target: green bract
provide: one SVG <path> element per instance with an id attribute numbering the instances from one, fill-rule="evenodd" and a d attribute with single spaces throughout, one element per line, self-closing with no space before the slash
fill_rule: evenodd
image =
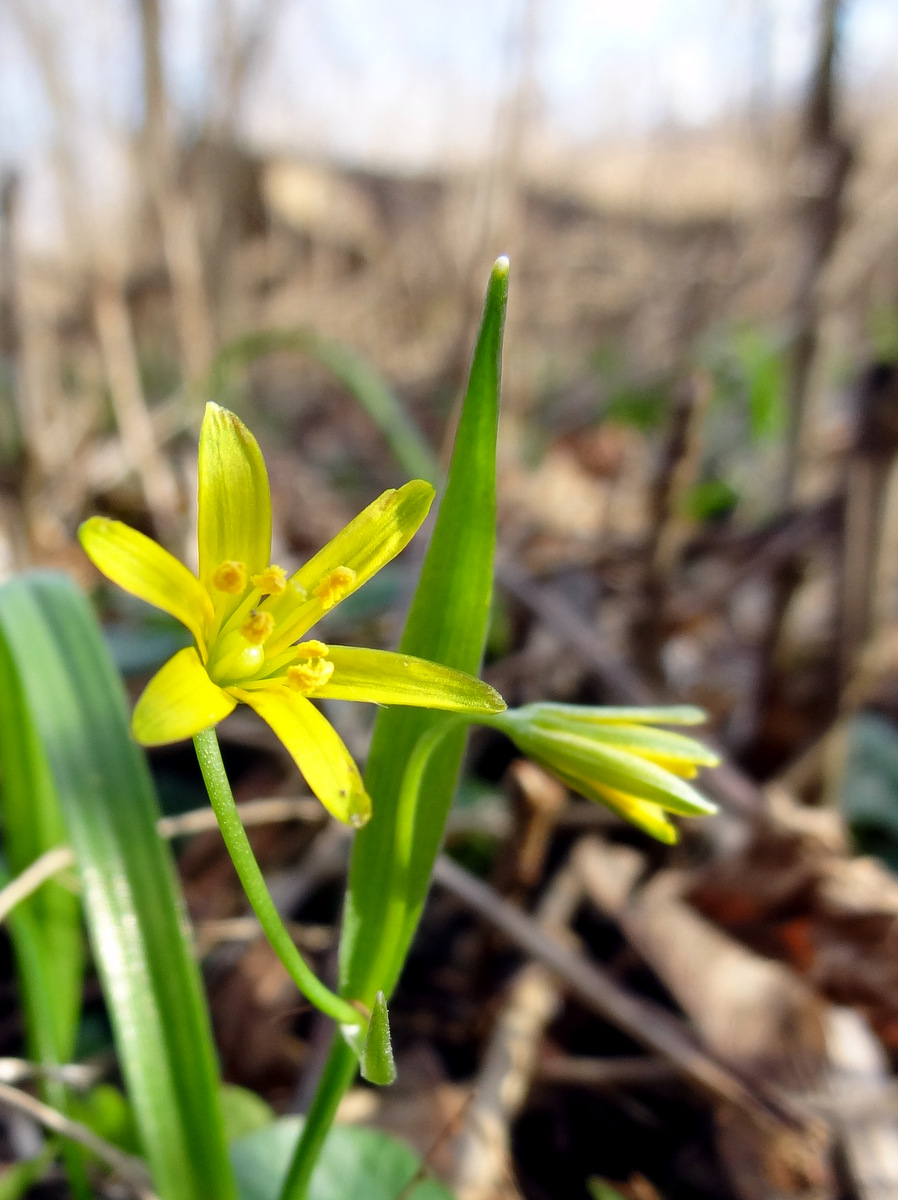
<path id="1" fill-rule="evenodd" d="M 359 827 L 370 818 L 371 803 L 351 754 L 309 697 L 348 699 L 436 708 L 479 715 L 502 711 L 505 702 L 490 686 L 462 672 L 405 654 L 327 645 L 317 640 L 300 641 L 324 614 L 361 586 L 406 546 L 427 514 L 434 494 L 431 485 L 419 479 L 383 494 L 292 576 L 271 562 L 271 504 L 267 472 L 257 442 L 236 415 L 210 402 L 206 409 L 199 442 L 198 527 L 199 572 L 197 576 L 154 541 L 118 521 L 92 517 L 78 530 L 82 546 L 97 567 L 119 586 L 176 617 L 193 634 L 195 645 L 177 652 L 153 677 L 137 703 L 132 720 L 132 734 L 145 746 L 187 739 L 223 720 L 240 701 L 249 705 L 268 723 L 287 748 L 314 793 L 335 817 Z"/>
<path id="2" fill-rule="evenodd" d="M 665 812 L 688 816 L 711 815 L 717 808 L 686 781 L 696 775 L 700 766 L 715 766 L 720 760 L 714 752 L 697 740 L 656 727 L 662 724 L 696 725 L 705 719 L 703 710 L 690 706 L 647 708 L 600 708 L 548 703 L 536 703 L 491 716 L 488 723 L 502 730 L 527 755 L 581 795 L 604 804 L 630 822 L 663 842 L 674 843 L 678 834 Z"/>

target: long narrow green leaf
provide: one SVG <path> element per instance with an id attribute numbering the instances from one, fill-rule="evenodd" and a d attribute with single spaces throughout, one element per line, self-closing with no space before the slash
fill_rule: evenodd
<path id="1" fill-rule="evenodd" d="M 80 1017 L 85 954 L 79 898 L 57 882 L 50 880 L 8 914 L 7 923 L 13 946 L 30 1058 L 50 1068 L 71 1060 Z M 0 812 L 2 816 L 4 859 L 0 872 L 0 886 L 8 882 L 11 873 L 17 875 L 45 852 L 66 842 L 66 830 L 51 775 L 7 650 L 0 641 L 0 724 Z M 90 1200 L 81 1148 L 69 1143 L 63 1149 L 70 1185 L 78 1200 Z M 50 1073 L 41 1086 L 45 1101 L 64 1113 L 69 1107 L 66 1086 Z"/>
<path id="2" fill-rule="evenodd" d="M 508 286 L 508 261 L 500 258 L 492 272 L 445 490 L 399 650 L 475 674 L 480 668 L 489 619 L 495 540 L 495 453 L 498 422 L 502 338 Z M 372 1003 L 376 989 L 392 992 L 421 911 L 454 792 L 465 743 L 465 730 L 451 731 L 432 755 L 420 793 L 426 800 L 416 812 L 406 894 L 407 926 L 384 964 L 378 936 L 390 890 L 390 874 L 396 830 L 398 800 L 406 765 L 418 740 L 436 724 L 452 718 L 426 710 L 387 708 L 378 714 L 366 772 L 366 784 L 373 799 L 374 818 L 354 841 L 341 951 L 341 985 L 346 993 Z"/>
<path id="3" fill-rule="evenodd" d="M 172 861 L 154 826 L 159 813 L 145 760 L 128 735 L 126 699 L 87 601 L 64 576 L 41 574 L 15 579 L 0 589 L 0 640 L 6 652 L 0 657 L 0 690 L 7 688 L 27 709 L 46 759 L 79 869 L 90 936 L 116 1036 L 122 1068 L 158 1194 L 164 1200 L 230 1200 L 236 1194 L 225 1146 L 212 1041 L 198 971 L 189 951 Z M 15 748 L 2 768 L 15 771 Z"/>
<path id="4" fill-rule="evenodd" d="M 34 947 L 16 946 L 26 1014 L 35 1013 L 35 1020 L 27 1020 L 31 1055 L 44 1063 L 63 1062 L 71 1058 L 79 1017 L 84 958 L 79 899 L 54 880 L 44 885 L 20 907 L 27 912 L 27 921 L 9 923 L 14 942 L 33 937 Z M 0 677 L 5 681 L 0 690 L 0 812 L 2 816 L 4 857 L 10 873 L 16 876 L 50 848 L 64 844 L 67 835 L 53 782 L 7 650 L 0 641 Z M 24 966 L 26 960 L 33 961 L 36 972 L 53 979 L 53 987 L 48 995 L 35 996 L 36 976 Z M 46 1020 L 36 1017 L 37 1009 L 43 1010 Z"/>
<path id="5" fill-rule="evenodd" d="M 464 730 L 449 729 L 440 740 L 434 726 L 458 718 L 417 709 L 387 708 L 378 713 L 365 779 L 374 803 L 374 818 L 355 836 L 340 949 L 340 981 L 344 994 L 372 1006 L 378 989 L 388 996 L 395 986 L 422 908 L 454 791 L 464 748 Z M 492 582 L 495 535 L 495 451 L 498 422 L 501 352 L 508 283 L 508 260 L 499 258 L 492 273 L 445 491 L 400 648 L 404 652 L 473 673 L 478 672 L 486 638 Z M 309 1200 L 313 1172 L 341 1097 L 357 1071 L 355 1052 L 341 1039 L 333 1045 L 281 1192 L 281 1200 Z M 410 815 L 406 809 L 403 788 L 407 765 L 420 744 L 431 751 Z M 405 911 L 398 935 L 390 917 L 398 896 Z"/>

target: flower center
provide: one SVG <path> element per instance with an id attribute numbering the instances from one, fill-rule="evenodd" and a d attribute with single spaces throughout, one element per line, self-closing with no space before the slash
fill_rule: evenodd
<path id="1" fill-rule="evenodd" d="M 221 686 L 240 682 L 249 678 L 258 672 L 265 662 L 264 644 L 274 629 L 274 619 L 271 614 L 263 611 L 252 611 L 239 627 L 227 633 L 215 643 L 207 667 L 210 677 Z"/>

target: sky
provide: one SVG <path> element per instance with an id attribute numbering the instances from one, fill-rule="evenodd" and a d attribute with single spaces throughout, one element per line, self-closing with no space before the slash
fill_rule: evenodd
<path id="1" fill-rule="evenodd" d="M 798 95 L 809 70 L 816 0 L 163 0 L 165 64 L 176 122 L 186 136 L 202 125 L 215 75 L 217 26 L 228 5 L 239 29 L 264 6 L 272 13 L 240 120 L 241 133 L 257 147 L 424 170 L 444 160 L 475 160 L 490 147 L 503 105 L 527 74 L 529 110 L 541 138 L 566 143 L 630 135 L 661 126 L 692 126 L 744 111 L 751 103 L 781 104 Z M 139 34 L 134 0 L 0 0 L 0 169 L 22 171 L 40 210 L 40 188 L 50 195 L 47 166 L 57 127 L 22 27 L 22 12 L 36 14 L 65 85 L 66 136 L 99 205 L 126 187 L 125 149 L 141 118 Z M 894 85 L 898 69 L 898 0 L 845 0 L 843 70 L 850 86 Z"/>

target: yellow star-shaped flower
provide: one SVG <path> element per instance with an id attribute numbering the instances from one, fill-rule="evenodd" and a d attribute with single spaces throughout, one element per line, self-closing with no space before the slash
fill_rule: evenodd
<path id="1" fill-rule="evenodd" d="M 177 652 L 151 679 L 133 711 L 132 733 L 143 745 L 160 745 L 188 738 L 224 719 L 240 701 L 249 705 L 270 725 L 289 751 L 313 792 L 336 818 L 359 827 L 371 817 L 371 803 L 350 753 L 310 696 L 420 706 L 477 714 L 497 713 L 506 708 L 500 696 L 482 681 L 433 662 L 384 651 L 328 645 L 318 640 L 302 640 L 319 619 L 404 549 L 425 518 L 435 493 L 420 479 L 384 493 L 291 577 L 271 561 L 271 504 L 267 471 L 255 438 L 234 414 L 210 402 L 206 409 L 199 442 L 198 523 L 199 576 L 151 539 L 120 522 L 94 516 L 79 527 L 80 543 L 97 568 L 119 586 L 180 620 L 194 637 L 195 645 Z"/>

